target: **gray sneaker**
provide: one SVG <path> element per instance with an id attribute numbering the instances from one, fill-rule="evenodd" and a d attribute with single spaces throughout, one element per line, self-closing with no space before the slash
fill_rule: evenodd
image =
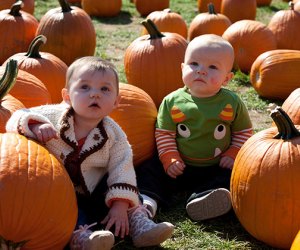
<path id="1" fill-rule="evenodd" d="M 231 198 L 230 193 L 227 189 L 223 188 L 214 189 L 210 190 L 197 194 L 192 195 L 188 201 L 186 208 L 187 213 L 190 218 L 195 221 L 200 221 L 217 217 L 225 214 L 230 211 L 232 207 L 231 202 Z"/>

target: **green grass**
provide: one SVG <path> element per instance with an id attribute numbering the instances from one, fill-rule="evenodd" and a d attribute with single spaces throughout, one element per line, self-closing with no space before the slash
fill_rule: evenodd
<path id="1" fill-rule="evenodd" d="M 256 240 L 244 230 L 233 212 L 230 213 L 220 218 L 200 223 L 195 223 L 189 220 L 185 214 L 184 199 L 178 199 L 174 204 L 172 211 L 162 211 L 156 218 L 157 221 L 169 221 L 176 226 L 174 236 L 160 247 L 148 248 L 149 249 L 246 249 L 253 249 L 257 250 L 274 249 Z M 113 62 L 116 66 L 119 72 L 121 81 L 126 83 L 123 61 L 124 53 L 128 45 L 141 34 L 142 27 L 140 23 L 144 18 L 139 15 L 134 6 L 129 0 L 124 0 L 121 13 L 117 17 L 111 18 L 92 18 L 97 34 L 96 55 Z M 270 126 L 271 121 L 267 110 L 269 105 L 273 105 L 273 101 L 259 97 L 249 82 L 249 76 L 239 72 L 235 72 L 235 76 L 229 85 L 228 88 L 239 93 L 253 117 L 261 118 L 255 126 L 255 132 Z M 170 10 L 180 13 L 189 25 L 192 20 L 197 14 L 197 0 L 170 0 Z M 270 6 L 257 8 L 257 20 L 267 24 L 274 13 L 281 9 L 287 9 L 288 4 L 280 0 L 273 0 Z M 59 7 L 58 0 L 36 0 L 35 7 L 35 15 L 38 20 L 50 9 Z M 133 249 L 130 239 L 125 239 L 117 243 L 114 249 Z M 280 105 L 281 102 L 274 103 Z"/>

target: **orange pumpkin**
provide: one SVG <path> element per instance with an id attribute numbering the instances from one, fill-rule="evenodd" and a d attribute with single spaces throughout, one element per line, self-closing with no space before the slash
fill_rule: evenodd
<path id="1" fill-rule="evenodd" d="M 120 13 L 122 6 L 122 0 L 100 0 L 102 1 L 96 0 L 82 0 L 81 3 L 83 10 L 85 10 L 87 14 L 91 16 L 106 17 L 112 17 L 116 16 Z"/>
<path id="2" fill-rule="evenodd" d="M 168 8 L 169 8 L 169 0 L 150 0 L 152 1 L 146 0 L 134 0 L 135 6 L 137 10 L 140 14 L 142 16 L 146 16 L 150 14 L 151 12 L 161 10 Z"/>
<path id="3" fill-rule="evenodd" d="M 11 117 L 12 113 L 19 109 L 26 107 L 18 100 L 12 96 L 8 94 L 7 94 L 11 88 L 12 88 L 15 83 L 18 71 L 17 64 L 18 63 L 14 60 L 10 60 L 7 64 L 5 68 L 5 70 L 0 80 L 0 133 L 4 133 L 6 131 L 5 128 L 7 120 Z"/>
<path id="4" fill-rule="evenodd" d="M 61 7 L 55 8 L 48 11 L 41 19 L 37 30 L 36 35 L 43 35 L 47 38 L 47 42 L 43 47 L 43 51 L 53 54 L 69 65 L 77 58 L 85 56 L 93 56 L 96 48 L 96 33 L 91 18 L 85 11 L 78 7 L 74 6 L 71 7 L 65 0 L 59 0 Z"/>
<path id="5" fill-rule="evenodd" d="M 277 127 L 268 128 L 257 133 L 247 140 L 238 153 L 233 167 L 230 190 L 232 199 L 232 203 L 234 211 L 244 228 L 253 236 L 257 239 L 273 247 L 281 249 L 289 249 L 300 227 L 300 205 L 299 200 L 300 180 L 300 125 L 295 127 L 288 116 L 282 109 L 278 108 L 271 115 Z"/>
<path id="6" fill-rule="evenodd" d="M 271 4 L 272 0 L 256 0 L 257 6 L 269 6 Z"/>
<path id="7" fill-rule="evenodd" d="M 77 218 L 77 206 L 75 192 L 71 181 L 65 169 L 54 156 L 42 146 L 34 141 L 16 133 L 0 134 L 0 146 L 1 150 L 0 161 L 0 195 L 1 199 L 0 206 L 0 234 L 2 238 L 1 245 L 3 247 L 13 243 L 16 247 L 22 247 L 22 249 L 63 249 L 68 242 L 74 229 Z"/>
<path id="8" fill-rule="evenodd" d="M 0 32 L 1 36 L 0 43 L 1 50 L 0 51 L 0 65 L 9 57 L 14 54 L 20 52 L 26 51 L 35 35 L 36 30 L 38 26 L 38 22 L 36 18 L 32 15 L 26 12 L 21 10 L 21 6 L 22 2 L 19 1 L 13 5 L 11 9 L 7 9 L 0 11 Z"/>
<path id="9" fill-rule="evenodd" d="M 300 250 L 300 231 L 299 231 L 296 236 L 295 239 L 294 239 L 291 247 L 290 250 Z"/>
<path id="10" fill-rule="evenodd" d="M 296 50 L 279 50 L 275 50 L 267 51 L 258 56 L 254 62 L 251 68 L 250 75 L 250 81 L 252 85 L 259 95 L 266 98 L 277 100 L 284 100 L 290 95 L 292 91 L 299 87 L 300 51 Z"/>
<path id="11" fill-rule="evenodd" d="M 197 36 L 205 34 L 215 34 L 221 36 L 227 28 L 231 25 L 231 20 L 230 22 L 229 18 L 222 14 L 217 14 L 216 12 L 213 4 L 209 4 L 208 7 L 208 12 L 198 14 L 191 22 L 188 31 L 189 42 Z"/>
<path id="12" fill-rule="evenodd" d="M 124 59 L 125 72 L 128 83 L 139 87 L 148 93 L 158 107 L 165 96 L 176 89 L 183 86 L 181 74 L 181 64 L 184 60 L 184 56 L 187 45 L 187 41 L 181 36 L 175 33 L 171 33 L 167 32 L 161 33 L 150 19 L 147 19 L 147 21 L 143 21 L 143 26 L 144 24 L 150 34 L 142 36 L 134 40 L 127 48 L 125 52 Z"/>
<path id="13" fill-rule="evenodd" d="M 22 10 L 27 12 L 31 14 L 32 16 L 34 13 L 34 7 L 35 1 L 33 0 L 22 0 L 23 4 Z M 13 4 L 16 3 L 16 0 L 1 0 L 0 3 L 0 10 L 9 9 L 10 9 Z"/>
<path id="14" fill-rule="evenodd" d="M 269 22 L 268 27 L 273 33 L 276 39 L 278 49 L 291 49 L 300 50 L 300 35 L 299 30 L 300 16 L 299 12 L 294 10 L 294 4 L 290 2 L 290 10 L 281 10 L 276 12 L 272 17 Z"/>
<path id="15" fill-rule="evenodd" d="M 300 12 L 300 1 L 296 1 L 298 2 L 295 2 L 294 6 L 294 10 Z"/>
<path id="16" fill-rule="evenodd" d="M 185 21 L 181 15 L 175 12 L 172 12 L 171 9 L 165 9 L 161 11 L 156 11 L 152 12 L 148 15 L 146 19 L 151 19 L 153 22 L 161 32 L 171 32 L 176 33 L 182 36 L 186 39 L 187 39 L 187 34 L 188 30 L 187 25 Z M 142 35 L 144 35 L 148 34 L 147 28 L 143 27 L 142 31 Z"/>
<path id="17" fill-rule="evenodd" d="M 198 10 L 200 13 L 207 12 L 208 6 L 209 4 L 213 4 L 216 12 L 219 13 L 220 13 L 221 9 L 221 4 L 222 0 L 197 0 L 197 4 Z"/>
<path id="18" fill-rule="evenodd" d="M 275 38 L 273 34 L 266 25 L 258 21 L 252 20 L 242 20 L 234 23 L 226 29 L 222 36 L 225 39 L 229 41 L 232 45 L 234 49 L 235 55 L 235 68 L 247 73 L 251 70 L 251 66 L 257 57 L 264 52 L 276 49 L 276 42 Z"/>
<path id="19" fill-rule="evenodd" d="M 51 96 L 52 103 L 61 103 L 62 99 L 61 91 L 65 86 L 67 66 L 62 60 L 50 53 L 46 52 L 40 52 L 40 47 L 46 43 L 46 37 L 42 35 L 35 37 L 32 42 L 29 48 L 27 53 L 18 53 L 10 57 L 10 59 L 15 59 L 18 63 L 19 69 L 23 70 L 33 75 L 39 79 L 45 85 Z"/>
<path id="20" fill-rule="evenodd" d="M 282 105 L 282 109 L 289 115 L 294 124 L 296 124 L 300 125 L 300 88 L 297 88 L 291 93 L 283 103 Z"/>
<path id="21" fill-rule="evenodd" d="M 222 0 L 221 5 L 221 13 L 228 17 L 231 21 L 233 23 L 237 21 L 246 19 L 251 20 L 255 20 L 256 14 L 256 0 Z"/>
<path id="22" fill-rule="evenodd" d="M 125 132 L 132 147 L 133 153 L 133 158 L 134 166 L 137 166 L 144 161 L 150 158 L 154 155 L 155 149 L 155 139 L 154 134 L 155 124 L 157 116 L 157 109 L 152 99 L 146 92 L 139 88 L 135 86 L 128 84 L 120 83 L 120 92 L 121 100 L 119 104 L 117 109 L 114 110 L 110 116 L 120 125 Z"/>

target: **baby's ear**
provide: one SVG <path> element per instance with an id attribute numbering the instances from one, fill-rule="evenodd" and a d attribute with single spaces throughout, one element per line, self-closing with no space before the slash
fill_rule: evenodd
<path id="1" fill-rule="evenodd" d="M 63 101 L 69 104 L 70 104 L 70 97 L 67 89 L 65 88 L 63 88 L 62 91 L 62 97 Z"/>
<path id="2" fill-rule="evenodd" d="M 234 73 L 233 72 L 229 72 L 226 77 L 225 80 L 222 85 L 225 86 L 229 83 L 230 80 L 234 77 Z"/>
<path id="3" fill-rule="evenodd" d="M 114 105 L 114 108 L 117 108 L 120 102 L 121 98 L 120 93 L 116 98 Z"/>

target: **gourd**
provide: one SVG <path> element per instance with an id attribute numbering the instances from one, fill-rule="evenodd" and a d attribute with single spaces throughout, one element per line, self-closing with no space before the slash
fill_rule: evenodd
<path id="1" fill-rule="evenodd" d="M 6 123 L 11 116 L 13 112 L 17 110 L 25 107 L 19 100 L 8 94 L 7 94 L 11 88 L 12 88 L 15 83 L 18 72 L 17 62 L 14 60 L 9 60 L 5 67 L 5 70 L 1 77 L 0 82 L 0 133 L 4 133 L 6 131 L 5 128 Z"/>
<path id="2" fill-rule="evenodd" d="M 2 249 L 41 249 L 63 249 L 68 242 L 74 229 L 77 218 L 77 206 L 75 193 L 73 185 L 65 169 L 53 155 L 45 148 L 36 142 L 16 133 L 0 134 L 0 146 L 1 150 L 0 161 L 0 232 Z"/>
<path id="3" fill-rule="evenodd" d="M 244 19 L 251 20 L 255 20 L 256 14 L 256 9 L 257 7 L 256 0 L 222 0 L 221 3 L 221 13 L 228 17 L 231 21 L 233 23 L 240 20 L 246 20 Z"/>
<path id="4" fill-rule="evenodd" d="M 292 92 L 283 103 L 282 105 L 282 109 L 287 113 L 293 122 L 295 124 L 300 125 L 300 88 L 298 88 L 293 91 Z"/>
<path id="5" fill-rule="evenodd" d="M 85 11 L 78 7 L 74 6 L 71 7 L 65 0 L 59 0 L 60 7 L 51 9 L 43 15 L 40 21 L 35 35 L 44 35 L 47 39 L 47 43 L 43 47 L 43 51 L 53 54 L 69 65 L 79 57 L 88 56 L 94 56 L 96 45 L 96 34 L 94 26 L 90 17 Z"/>
<path id="6" fill-rule="evenodd" d="M 252 85 L 259 95 L 266 98 L 277 100 L 284 100 L 290 95 L 292 91 L 299 87 L 299 79 L 300 57 L 300 51 L 296 50 L 290 50 L 279 49 L 267 51 L 258 56 L 253 63 L 250 73 L 250 81 Z"/>
<path id="7" fill-rule="evenodd" d="M 181 15 L 177 13 L 172 11 L 168 8 L 161 11 L 154 11 L 149 14 L 146 18 L 147 19 L 151 19 L 156 26 L 160 31 L 161 32 L 171 32 L 176 33 L 182 36 L 186 39 L 187 39 L 188 28 L 186 23 L 182 16 Z M 144 35 L 148 34 L 147 28 L 143 27 L 142 30 L 142 35 Z"/>
<path id="8" fill-rule="evenodd" d="M 210 3 L 208 6 L 208 12 L 201 13 L 194 17 L 194 18 L 191 22 L 188 31 L 189 42 L 197 36 L 205 34 L 215 34 L 221 36 L 222 36 L 225 30 L 231 25 L 231 20 L 230 22 L 229 18 L 222 14 L 217 13 L 213 4 Z"/>
<path id="9" fill-rule="evenodd" d="M 45 36 L 39 35 L 33 39 L 31 43 L 27 52 L 17 53 L 9 58 L 17 60 L 19 69 L 23 70 L 33 75 L 39 79 L 43 83 L 47 89 L 51 97 L 52 103 L 60 103 L 62 100 L 61 90 L 65 87 L 66 76 L 67 66 L 61 59 L 54 55 L 50 53 L 46 52 L 40 52 L 40 47 L 44 45 L 47 40 Z"/>
<path id="10" fill-rule="evenodd" d="M 81 3 L 82 7 L 84 11 L 91 16 L 104 17 L 112 17 L 116 16 L 120 13 L 122 6 L 122 0 L 100 0 L 102 1 L 96 0 L 82 0 Z"/>
<path id="11" fill-rule="evenodd" d="M 294 125 L 282 108 L 277 108 L 270 114 L 276 125 L 277 126 L 260 131 L 247 140 L 238 153 L 233 167 L 230 188 L 233 208 L 237 217 L 244 228 L 255 238 L 273 247 L 281 249 L 289 249 L 300 227 L 300 210 L 298 190 L 300 189 L 300 184 L 299 180 L 300 176 L 300 126 Z"/>
<path id="12" fill-rule="evenodd" d="M 146 92 L 139 88 L 129 84 L 121 83 L 119 88 L 121 99 L 118 108 L 113 111 L 110 116 L 120 125 L 125 132 L 132 147 L 133 153 L 133 161 L 135 168 L 144 161 L 152 157 L 155 151 L 155 135 L 154 137 L 155 129 L 155 124 L 157 116 L 157 109 L 152 99 Z"/>
<path id="13" fill-rule="evenodd" d="M 273 34 L 269 28 L 264 24 L 258 21 L 252 20 L 242 20 L 234 23 L 227 28 L 223 34 L 222 37 L 230 42 L 234 49 L 235 55 L 235 68 L 239 69 L 245 73 L 250 72 L 252 64 L 259 55 L 267 51 L 276 49 L 276 40 Z"/>
<path id="14" fill-rule="evenodd" d="M 150 34 L 142 36 L 134 40 L 126 49 L 124 57 L 124 65 L 126 78 L 128 83 L 136 86 L 142 89 L 148 93 L 158 107 L 165 96 L 176 89 L 183 86 L 181 72 L 181 64 L 184 60 L 184 56 L 187 45 L 187 41 L 181 36 L 175 33 L 165 32 L 161 33 L 150 19 L 147 19 L 142 22 Z"/>
<path id="15" fill-rule="evenodd" d="M 169 8 L 170 1 L 168 0 L 150 0 L 152 1 L 146 0 L 134 0 L 135 6 L 137 10 L 140 14 L 142 16 L 146 16 L 150 14 L 151 12 L 161 10 L 168 8 Z"/>
<path id="16" fill-rule="evenodd" d="M 21 10 L 22 2 L 23 1 L 19 1 L 12 5 L 11 9 L 7 9 L 0 11 L 0 32 L 1 36 L 0 43 L 0 65 L 2 65 L 5 60 L 12 55 L 16 53 L 26 51 L 35 35 L 38 26 L 38 22 L 36 18 L 32 15 L 26 12 Z"/>

